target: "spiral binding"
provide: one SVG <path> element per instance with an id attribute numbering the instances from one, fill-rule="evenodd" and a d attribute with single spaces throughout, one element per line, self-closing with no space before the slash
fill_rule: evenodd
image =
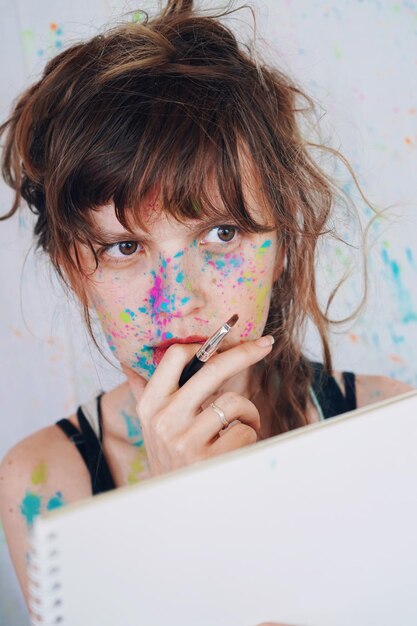
<path id="1" fill-rule="evenodd" d="M 58 546 L 58 538 L 56 532 L 49 532 L 42 543 L 39 539 L 40 533 L 32 532 L 29 539 L 30 554 L 27 569 L 29 584 L 29 609 L 32 626 L 42 625 L 49 626 L 64 625 L 63 603 L 61 594 L 60 569 L 60 554 Z"/>

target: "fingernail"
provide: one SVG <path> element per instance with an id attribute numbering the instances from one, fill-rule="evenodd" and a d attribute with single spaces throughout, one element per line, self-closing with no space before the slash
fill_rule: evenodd
<path id="1" fill-rule="evenodd" d="M 271 335 L 267 335 L 258 339 L 254 342 L 257 346 L 262 347 L 267 347 L 271 346 L 274 342 L 274 337 Z"/>

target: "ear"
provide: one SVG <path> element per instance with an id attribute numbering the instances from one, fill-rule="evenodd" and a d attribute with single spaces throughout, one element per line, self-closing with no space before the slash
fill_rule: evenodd
<path id="1" fill-rule="evenodd" d="M 279 279 L 284 269 L 286 252 L 285 243 L 280 243 L 277 249 L 276 259 L 276 263 L 274 271 L 273 280 L 274 283 Z"/>

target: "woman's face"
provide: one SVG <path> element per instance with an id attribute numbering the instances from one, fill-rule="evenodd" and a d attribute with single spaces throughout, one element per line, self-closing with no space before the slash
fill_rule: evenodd
<path id="1" fill-rule="evenodd" d="M 221 346 L 220 352 L 242 342 L 261 336 L 267 319 L 273 282 L 277 278 L 280 254 L 275 231 L 265 234 L 245 234 L 235 227 L 232 220 L 210 223 L 206 219 L 191 220 L 184 225 L 165 213 L 154 195 L 141 209 L 144 213 L 149 234 L 135 230 L 135 238 L 117 220 L 113 206 L 102 207 L 93 214 L 95 223 L 106 236 L 103 240 L 109 243 L 100 255 L 98 268 L 86 283 L 87 294 L 98 315 L 110 348 L 117 359 L 147 380 L 151 377 L 164 353 L 163 348 L 155 349 L 160 343 L 173 339 L 203 342 L 235 313 L 239 315 L 238 321 Z M 86 250 L 82 253 L 88 268 L 94 268 L 93 257 Z M 252 212 L 258 221 L 262 214 L 254 208 Z"/>

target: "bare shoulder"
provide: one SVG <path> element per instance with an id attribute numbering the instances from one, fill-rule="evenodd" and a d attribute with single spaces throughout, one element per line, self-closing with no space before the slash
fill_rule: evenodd
<path id="1" fill-rule="evenodd" d="M 356 374 L 356 383 L 357 403 L 358 407 L 362 407 L 387 399 L 392 398 L 413 390 L 415 389 L 404 382 L 380 375 L 368 375 Z"/>
<path id="2" fill-rule="evenodd" d="M 8 451 L 0 465 L 0 514 L 11 557 L 25 597 L 27 597 L 26 565 L 28 552 L 28 535 L 35 518 L 45 512 L 72 502 L 91 496 L 91 487 L 89 474 L 75 446 L 56 425 L 39 430 L 21 441 Z"/>

